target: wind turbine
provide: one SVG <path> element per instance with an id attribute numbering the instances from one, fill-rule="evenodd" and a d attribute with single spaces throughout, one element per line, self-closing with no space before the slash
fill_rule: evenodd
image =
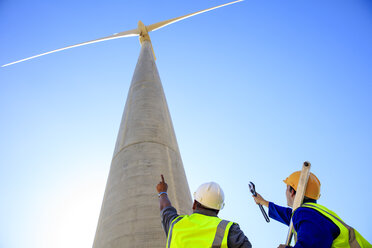
<path id="1" fill-rule="evenodd" d="M 149 33 L 171 24 L 198 14 L 239 2 L 244 0 L 235 1 L 186 15 L 146 26 L 139 20 L 137 28 L 90 41 L 69 46 L 16 61 L 2 66 L 7 66 L 66 49 L 108 40 L 139 35 L 141 49 L 130 87 L 114 151 L 94 241 L 93 248 L 104 248 L 149 247 L 156 248 L 164 247 L 166 241 L 160 222 L 158 200 L 154 187 L 160 178 L 160 174 L 163 174 L 169 183 L 169 197 L 180 214 L 190 214 L 192 203 L 191 196 L 171 119 L 159 75 L 156 67 L 154 54 Z"/>
<path id="2" fill-rule="evenodd" d="M 150 37 L 148 33 L 182 20 L 186 19 L 193 16 L 206 12 L 222 7 L 243 1 L 241 0 L 235 1 L 220 5 L 193 13 L 178 17 L 156 23 L 146 26 L 144 25 L 142 21 L 139 21 L 136 29 L 121 32 L 105 37 L 99 38 L 97 39 L 68 46 L 54 50 L 15 61 L 7 64 L 2 65 L 1 67 L 4 67 L 18 63 L 32 59 L 49 54 L 80 46 L 91 44 L 104 41 L 121 38 L 135 36 L 139 36 L 140 42 L 142 46 L 144 41 L 148 41 L 151 43 Z"/>

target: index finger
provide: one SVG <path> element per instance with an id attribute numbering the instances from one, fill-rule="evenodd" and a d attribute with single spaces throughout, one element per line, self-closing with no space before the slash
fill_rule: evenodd
<path id="1" fill-rule="evenodd" d="M 165 183 L 164 177 L 161 173 L 162 182 Z"/>

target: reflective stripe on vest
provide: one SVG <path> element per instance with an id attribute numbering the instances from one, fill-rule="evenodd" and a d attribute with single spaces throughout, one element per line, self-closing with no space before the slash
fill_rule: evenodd
<path id="1" fill-rule="evenodd" d="M 168 234 L 167 246 L 166 246 L 167 248 L 170 247 L 170 246 L 172 235 L 173 228 L 176 223 L 181 220 L 183 216 L 179 216 L 174 220 L 173 220 L 169 229 Z"/>
<path id="2" fill-rule="evenodd" d="M 332 248 L 355 248 L 372 247 L 358 232 L 348 225 L 343 221 L 332 211 L 318 204 L 314 203 L 305 203 L 301 206 L 313 209 L 317 211 L 321 214 L 326 217 L 334 223 L 340 229 L 340 233 L 338 237 L 334 239 L 332 244 Z"/>
<path id="3" fill-rule="evenodd" d="M 227 248 L 227 238 L 229 230 L 233 222 L 222 220 L 217 217 L 203 215 L 201 214 L 195 213 L 191 215 L 180 216 L 172 221 L 168 234 L 167 243 L 166 247 L 169 248 L 191 247 L 196 248 Z"/>
<path id="4" fill-rule="evenodd" d="M 220 248 L 222 244 L 225 233 L 226 228 L 229 223 L 229 221 L 223 220 L 218 224 L 216 233 L 212 244 L 212 248 Z"/>

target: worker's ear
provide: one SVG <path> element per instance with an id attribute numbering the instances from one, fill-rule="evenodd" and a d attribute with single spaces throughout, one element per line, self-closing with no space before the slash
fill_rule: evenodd
<path id="1" fill-rule="evenodd" d="M 194 210 L 196 210 L 197 204 L 197 203 L 194 199 L 194 202 L 192 208 Z"/>
<path id="2" fill-rule="evenodd" d="M 290 192 L 290 195 L 293 199 L 295 197 L 296 193 L 296 191 L 292 189 Z"/>
<path id="3" fill-rule="evenodd" d="M 295 189 L 290 186 L 286 186 L 289 188 L 287 188 L 289 191 L 291 197 L 294 197 L 296 193 L 296 191 L 294 190 Z"/>

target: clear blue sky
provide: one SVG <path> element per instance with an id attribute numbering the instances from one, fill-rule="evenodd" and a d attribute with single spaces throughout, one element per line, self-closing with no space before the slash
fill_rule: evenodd
<path id="1" fill-rule="evenodd" d="M 285 186 L 282 180 L 308 160 L 312 163 L 312 170 L 322 182 L 322 195 L 319 202 L 337 213 L 372 242 L 371 208 L 372 114 L 372 3 L 368 0 L 261 1 L 247 0 L 241 3 L 203 14 L 151 33 L 159 70 L 168 102 L 191 191 L 204 182 L 213 180 L 221 184 L 226 194 L 226 206 L 219 216 L 238 222 L 255 247 L 276 247 L 286 239 L 287 227 L 273 221 L 268 225 L 251 198 L 247 185 L 249 181 L 255 182 L 258 191 L 269 200 L 285 205 Z M 92 246 L 112 154 L 130 82 L 140 49 L 138 38 L 124 38 L 72 49 L 0 69 L 0 248 L 7 248 L 79 248 Z M 1 0 L 0 5 L 0 65 L 43 52 L 135 28 L 139 19 L 149 24 L 221 4 L 226 1 L 112 1 L 49 1 Z"/>

